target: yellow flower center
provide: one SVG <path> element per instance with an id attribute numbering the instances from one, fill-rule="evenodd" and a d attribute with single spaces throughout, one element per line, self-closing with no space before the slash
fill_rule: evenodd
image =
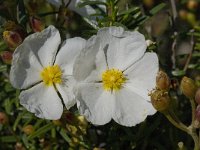
<path id="1" fill-rule="evenodd" d="M 123 73 L 123 72 L 117 69 L 109 69 L 102 73 L 102 78 L 103 86 L 104 90 L 111 91 L 116 90 L 116 91 L 121 89 L 123 85 L 127 79 Z"/>
<path id="2" fill-rule="evenodd" d="M 57 65 L 53 65 L 55 66 L 49 66 L 43 69 L 40 74 L 42 79 L 46 86 L 52 86 L 54 84 L 63 82 L 62 81 L 62 72 L 59 66 Z"/>

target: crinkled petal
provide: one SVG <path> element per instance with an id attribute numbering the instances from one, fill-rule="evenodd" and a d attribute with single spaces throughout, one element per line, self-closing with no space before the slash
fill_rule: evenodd
<path id="1" fill-rule="evenodd" d="M 138 32 L 135 31 L 131 36 L 128 36 L 124 38 L 120 39 L 118 43 L 113 42 L 110 46 L 108 50 L 108 64 L 111 65 L 113 64 L 113 68 L 117 68 L 121 70 L 125 70 L 126 69 L 132 64 L 138 60 L 143 56 L 146 49 L 146 44 L 144 36 Z M 116 44 L 117 46 L 118 44 L 117 49 L 112 49 L 117 47 L 113 45 L 115 45 Z"/>
<path id="2" fill-rule="evenodd" d="M 53 86 L 49 86 L 49 87 L 46 86 L 42 83 L 39 84 L 27 90 L 21 92 L 19 97 L 21 105 L 22 105 L 29 111 L 35 114 L 37 117 L 42 118 L 53 120 L 56 120 L 60 118 L 62 114 L 63 110 L 63 106 L 61 101 L 56 91 Z"/>
<path id="3" fill-rule="evenodd" d="M 101 43 L 100 47 L 103 49 L 106 49 L 107 47 L 107 60 L 109 68 L 117 68 L 121 70 L 125 70 L 126 69 L 132 64 L 142 57 L 143 56 L 146 49 L 146 44 L 144 36 L 138 32 L 137 31 L 133 32 L 123 31 L 125 30 L 121 27 L 108 27 L 110 28 L 105 28 L 101 29 L 97 34 L 99 38 L 100 36 Z"/>
<path id="4" fill-rule="evenodd" d="M 102 125 L 107 123 L 111 120 L 112 116 L 113 109 L 114 103 L 114 96 L 109 92 L 103 91 L 102 84 L 96 83 L 92 84 L 81 84 L 79 88 L 78 100 L 77 105 L 78 103 L 78 108 L 81 114 L 83 115 L 90 121 L 94 124 L 97 125 Z"/>
<path id="5" fill-rule="evenodd" d="M 24 41 L 16 50 L 13 55 L 13 60 L 10 75 L 10 80 L 13 86 L 17 88 L 22 89 L 29 87 L 34 84 L 40 81 L 41 80 L 40 75 L 41 70 L 42 72 L 42 67 L 44 67 L 52 64 L 55 58 L 55 55 L 57 51 L 58 47 L 60 43 L 60 35 L 58 31 L 55 27 L 51 26 L 49 26 L 49 27 L 41 32 L 35 33 L 27 37 Z"/>
<path id="6" fill-rule="evenodd" d="M 100 43 L 99 38 L 95 37 L 97 36 L 92 36 L 87 42 L 85 47 L 80 53 L 76 59 L 74 63 L 73 75 L 77 81 L 82 81 L 87 78 L 90 74 L 96 67 L 95 60 L 96 62 L 96 56 L 99 50 Z"/>
<path id="7" fill-rule="evenodd" d="M 144 121 L 148 115 L 151 115 L 155 113 L 156 111 L 150 102 L 146 100 L 141 96 L 136 93 L 125 87 L 115 93 L 115 111 L 113 111 L 113 119 L 118 123 L 124 126 L 135 126 L 135 125 Z"/>
<path id="8" fill-rule="evenodd" d="M 10 76 L 10 81 L 14 88 L 23 89 L 29 87 L 34 84 L 40 81 L 41 81 L 40 74 L 41 69 L 42 71 L 42 67 L 34 53 L 30 50 L 25 48 L 24 44 L 22 44 L 16 49 L 13 55 L 12 66 L 11 65 Z"/>
<path id="9" fill-rule="evenodd" d="M 85 47 L 86 41 L 85 39 L 78 37 L 74 37 L 76 38 L 67 39 L 62 46 L 56 57 L 56 59 L 55 64 L 59 65 L 64 72 L 65 75 L 72 75 L 73 71 L 73 67 L 75 59 L 79 54 L 81 50 Z"/>
<path id="10" fill-rule="evenodd" d="M 156 76 L 159 68 L 158 63 L 158 58 L 156 54 L 154 53 L 145 53 L 144 57 L 133 65 L 127 70 L 124 73 L 127 75 L 128 81 L 126 84 L 126 86 L 128 86 L 136 93 L 141 96 L 145 99 L 150 101 L 150 96 L 149 98 L 148 94 L 156 85 Z"/>
<path id="11" fill-rule="evenodd" d="M 69 77 L 65 77 L 67 78 L 63 80 L 65 81 L 61 84 L 56 84 L 56 86 L 58 90 L 59 94 L 60 93 L 64 103 L 67 109 L 71 108 L 76 102 L 75 98 L 74 91 L 73 91 L 76 84 L 76 83 L 72 76 L 67 76 Z"/>

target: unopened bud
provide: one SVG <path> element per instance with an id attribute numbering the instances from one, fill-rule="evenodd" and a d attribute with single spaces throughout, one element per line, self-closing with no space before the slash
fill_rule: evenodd
<path id="1" fill-rule="evenodd" d="M 195 96 L 195 100 L 199 105 L 200 103 L 200 87 L 196 92 Z"/>
<path id="2" fill-rule="evenodd" d="M 194 81 L 191 79 L 187 77 L 183 77 L 181 83 L 180 87 L 181 89 L 181 90 L 186 97 L 190 98 L 190 99 L 195 97 L 196 89 L 197 91 L 197 86 L 196 86 Z"/>
<path id="3" fill-rule="evenodd" d="M 0 124 L 7 124 L 8 123 L 8 119 L 7 115 L 3 112 L 0 112 Z"/>
<path id="4" fill-rule="evenodd" d="M 15 150 L 25 150 L 24 145 L 23 147 L 22 143 L 17 142 L 15 146 Z"/>
<path id="5" fill-rule="evenodd" d="M 41 32 L 45 27 L 45 26 L 41 19 L 37 18 L 33 16 L 31 17 L 30 18 L 30 25 L 33 31 L 36 32 Z"/>
<path id="6" fill-rule="evenodd" d="M 170 87 L 170 80 L 168 76 L 165 72 L 161 71 L 159 71 L 156 77 L 156 85 L 159 90 L 168 90 Z"/>
<path id="7" fill-rule="evenodd" d="M 9 51 L 5 51 L 0 54 L 2 61 L 6 64 L 11 64 L 12 60 L 12 57 L 13 53 Z"/>
<path id="8" fill-rule="evenodd" d="M 187 20 L 187 13 L 189 13 L 185 10 L 180 10 L 179 13 L 180 18 L 183 20 Z"/>
<path id="9" fill-rule="evenodd" d="M 87 128 L 88 124 L 88 123 L 85 117 L 81 115 L 80 114 L 77 118 L 79 122 L 79 125 L 85 128 Z"/>
<path id="10" fill-rule="evenodd" d="M 156 43 L 150 40 L 146 40 L 146 43 L 148 47 L 154 44 L 156 44 Z"/>
<path id="11" fill-rule="evenodd" d="M 168 92 L 159 90 L 156 90 L 149 94 L 151 97 L 151 102 L 154 108 L 158 111 L 162 112 L 168 109 L 170 105 L 170 98 L 168 94 Z"/>
<path id="12" fill-rule="evenodd" d="M 23 132 L 28 135 L 32 134 L 34 131 L 34 127 L 31 125 L 25 125 L 27 126 L 23 127 Z"/>
<path id="13" fill-rule="evenodd" d="M 18 33 L 14 31 L 4 31 L 3 33 L 3 37 L 6 43 L 8 44 L 9 48 L 14 49 L 21 44 L 23 40 L 22 39 L 19 33 Z"/>
<path id="14" fill-rule="evenodd" d="M 198 8 L 198 1 L 196 0 L 189 0 L 187 3 L 187 8 L 190 10 L 194 10 Z"/>
<path id="15" fill-rule="evenodd" d="M 61 119 L 60 119 L 63 124 L 67 124 L 76 125 L 78 124 L 78 121 L 75 115 L 69 111 L 65 111 L 61 117 Z"/>

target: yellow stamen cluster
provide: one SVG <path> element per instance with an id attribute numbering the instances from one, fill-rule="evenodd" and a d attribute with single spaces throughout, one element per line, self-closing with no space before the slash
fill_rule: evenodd
<path id="1" fill-rule="evenodd" d="M 53 65 L 55 66 L 49 66 L 43 69 L 43 70 L 40 75 L 41 75 L 41 77 L 46 86 L 52 86 L 54 84 L 59 83 L 59 85 L 62 81 L 62 72 L 59 66 L 57 65 Z"/>
<path id="2" fill-rule="evenodd" d="M 116 90 L 116 91 L 121 89 L 123 84 L 124 84 L 127 79 L 124 75 L 123 72 L 117 69 L 109 69 L 102 73 L 102 78 L 103 86 L 104 90 L 111 91 Z"/>

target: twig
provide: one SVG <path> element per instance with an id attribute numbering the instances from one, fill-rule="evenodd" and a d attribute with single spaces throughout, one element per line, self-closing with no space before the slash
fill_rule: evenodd
<path id="1" fill-rule="evenodd" d="M 192 57 L 192 55 L 194 47 L 194 33 L 193 35 L 194 31 L 194 30 L 189 31 L 192 33 L 191 38 L 190 45 L 191 43 L 191 49 L 187 59 L 183 70 L 186 72 L 187 69 L 189 64 Z"/>

